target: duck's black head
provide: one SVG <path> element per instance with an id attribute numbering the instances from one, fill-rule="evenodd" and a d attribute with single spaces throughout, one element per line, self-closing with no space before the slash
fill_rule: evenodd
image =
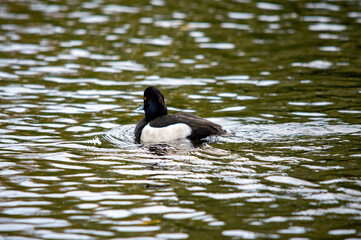
<path id="1" fill-rule="evenodd" d="M 167 115 L 167 107 L 165 103 L 164 97 L 160 90 L 154 87 L 148 87 L 144 92 L 144 103 L 143 107 L 145 112 L 145 117 L 147 122 L 164 115 Z"/>

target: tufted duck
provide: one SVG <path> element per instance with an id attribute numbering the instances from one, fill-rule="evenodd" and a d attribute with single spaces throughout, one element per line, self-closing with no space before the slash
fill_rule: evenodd
<path id="1" fill-rule="evenodd" d="M 199 140 L 208 136 L 217 135 L 228 135 L 228 133 L 219 125 L 192 114 L 186 113 L 179 113 L 168 115 L 168 111 L 165 102 L 164 97 L 160 90 L 154 87 L 148 87 L 144 92 L 144 102 L 143 109 L 145 112 L 145 117 L 136 125 L 135 134 L 136 141 L 141 142 L 166 142 L 184 138 L 187 138 L 193 141 Z"/>

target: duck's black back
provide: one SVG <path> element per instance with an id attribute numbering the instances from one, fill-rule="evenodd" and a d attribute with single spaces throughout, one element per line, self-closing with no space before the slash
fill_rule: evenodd
<path id="1" fill-rule="evenodd" d="M 212 135 L 223 135 L 227 133 L 221 128 L 221 126 L 212 122 L 195 115 L 188 113 L 177 113 L 175 114 L 162 116 L 155 119 L 150 122 L 150 127 L 165 127 L 173 124 L 182 123 L 187 124 L 192 130 L 191 136 L 188 136 L 189 139 L 194 140 L 205 138 Z"/>

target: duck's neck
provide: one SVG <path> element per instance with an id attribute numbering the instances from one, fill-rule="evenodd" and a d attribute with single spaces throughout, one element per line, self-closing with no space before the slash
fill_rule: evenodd
<path id="1" fill-rule="evenodd" d="M 167 107 L 165 106 L 150 106 L 148 112 L 147 110 L 145 115 L 146 117 L 146 121 L 149 122 L 157 118 L 168 114 Z"/>

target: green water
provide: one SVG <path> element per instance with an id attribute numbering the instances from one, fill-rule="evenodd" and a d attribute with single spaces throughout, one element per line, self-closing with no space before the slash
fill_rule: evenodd
<path id="1" fill-rule="evenodd" d="M 361 239 L 361 138 L 361 70 L 360 45 L 361 6 L 359 1 L 254 1 L 250 0 L 220 1 L 166 1 L 162 0 L 140 1 L 5 1 L 0 3 L 0 239 L 12 240 L 55 239 L 303 239 Z M 216 122 L 233 134 L 229 137 L 211 138 L 201 146 L 194 146 L 185 140 L 164 144 L 136 144 L 133 135 L 135 125 L 144 115 L 135 109 L 140 106 L 144 89 L 153 84 L 164 93 L 170 112 L 187 111 Z"/>

